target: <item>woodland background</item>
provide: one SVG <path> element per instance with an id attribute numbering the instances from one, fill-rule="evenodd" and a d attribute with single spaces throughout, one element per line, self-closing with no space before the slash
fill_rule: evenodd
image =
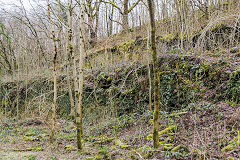
<path id="1" fill-rule="evenodd" d="M 1 2 L 0 11 L 0 124 L 0 142 L 1 146 L 0 158 L 7 159 L 50 159 L 179 159 L 239 159 L 239 141 L 240 115 L 239 103 L 240 87 L 240 22 L 240 2 L 236 0 L 153 0 L 155 15 L 158 78 L 160 83 L 160 123 L 159 136 L 160 146 L 157 150 L 152 147 L 153 136 L 152 132 L 154 101 L 154 67 L 151 52 L 151 32 L 148 2 L 144 0 L 82 0 L 72 0 L 67 1 L 59 0 L 44 1 L 32 0 L 26 2 L 20 1 L 12 3 Z M 78 95 L 82 93 L 82 136 L 84 149 L 81 153 L 77 152 L 76 138 L 77 136 L 75 123 L 78 116 Z M 51 134 L 54 138 L 50 144 Z"/>

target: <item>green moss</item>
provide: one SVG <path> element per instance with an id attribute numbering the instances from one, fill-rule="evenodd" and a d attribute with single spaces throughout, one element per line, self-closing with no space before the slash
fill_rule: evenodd
<path id="1" fill-rule="evenodd" d="M 121 140 L 118 139 L 114 141 L 115 145 L 120 146 L 124 144 L 122 143 Z"/>
<path id="2" fill-rule="evenodd" d="M 21 152 L 28 151 L 33 151 L 35 149 L 33 148 L 27 148 L 25 149 L 10 149 L 8 150 Z"/>
<path id="3" fill-rule="evenodd" d="M 46 134 L 39 134 L 38 137 L 44 138 L 45 136 L 46 138 Z"/>
<path id="4" fill-rule="evenodd" d="M 174 36 L 170 34 L 167 33 L 163 35 L 162 38 L 163 40 L 169 43 L 170 42 L 173 40 Z"/>
<path id="5" fill-rule="evenodd" d="M 164 151 L 168 151 L 172 149 L 174 147 L 170 146 L 164 146 L 163 149 Z"/>
<path id="6" fill-rule="evenodd" d="M 235 70 L 237 71 L 233 71 L 232 74 L 234 76 L 238 75 L 240 72 L 240 70 Z"/>
<path id="7" fill-rule="evenodd" d="M 173 139 L 173 136 L 170 136 L 165 139 L 169 142 L 172 142 L 173 141 L 172 137 Z"/>
<path id="8" fill-rule="evenodd" d="M 122 145 L 120 146 L 122 149 L 131 147 L 131 145 Z"/>
<path id="9" fill-rule="evenodd" d="M 93 143 L 98 144 L 104 143 L 104 141 L 96 141 Z"/>
<path id="10" fill-rule="evenodd" d="M 228 151 L 230 151 L 232 149 L 232 145 L 228 145 L 220 150 L 223 152 Z"/>
<path id="11" fill-rule="evenodd" d="M 97 144 L 101 144 L 110 142 L 115 138 L 111 138 L 104 136 L 106 137 L 101 137 L 96 139 L 94 143 Z"/>
<path id="12" fill-rule="evenodd" d="M 148 122 L 148 124 L 153 124 L 153 119 L 150 119 Z"/>
<path id="13" fill-rule="evenodd" d="M 117 149 L 115 145 L 113 145 L 109 148 L 113 150 Z"/>
<path id="14" fill-rule="evenodd" d="M 177 126 L 175 125 L 171 125 L 173 126 L 170 126 L 167 128 L 159 132 L 158 131 L 158 135 L 161 135 L 166 134 L 172 132 L 177 129 Z M 153 138 L 153 134 L 148 134 L 150 135 L 146 136 L 146 140 L 152 140 Z M 171 136 L 167 138 L 167 140 L 171 140 L 172 136 Z"/>
<path id="15" fill-rule="evenodd" d="M 232 107 L 236 106 L 237 102 L 236 101 L 232 101 L 226 100 L 227 105 L 231 107 Z"/>
<path id="16" fill-rule="evenodd" d="M 112 76 L 109 76 L 107 79 L 107 81 L 112 81 L 113 80 Z"/>
<path id="17" fill-rule="evenodd" d="M 41 139 L 45 138 L 47 136 L 44 134 L 39 134 L 36 138 L 40 140 Z"/>
<path id="18" fill-rule="evenodd" d="M 151 147 L 147 145 L 144 145 L 144 146 L 136 150 L 145 158 L 148 159 L 153 155 L 153 151 Z"/>
<path id="19" fill-rule="evenodd" d="M 152 140 L 153 138 L 153 134 L 148 134 L 150 135 L 146 136 L 146 140 Z"/>
<path id="20" fill-rule="evenodd" d="M 121 149 L 122 147 L 122 149 L 131 147 L 131 145 L 127 145 L 123 143 L 118 139 L 119 140 L 115 140 L 115 145 L 120 146 Z"/>
<path id="21" fill-rule="evenodd" d="M 180 149 L 181 147 L 181 145 L 179 145 L 175 147 L 170 151 L 176 151 Z"/>
<path id="22" fill-rule="evenodd" d="M 240 100 L 240 87 L 239 89 L 240 81 L 240 69 L 236 69 L 238 70 L 233 71 L 230 76 L 230 80 L 227 83 L 227 89 L 226 89 L 224 94 L 225 94 L 227 99 L 230 101 L 238 103 Z"/>
<path id="23" fill-rule="evenodd" d="M 66 145 L 64 148 L 66 152 L 70 152 L 74 150 L 76 150 L 74 149 L 76 148 L 71 145 Z"/>
<path id="24" fill-rule="evenodd" d="M 174 145 L 170 143 L 166 143 L 166 144 L 163 145 L 165 146 L 170 146 Z"/>
<path id="25" fill-rule="evenodd" d="M 34 132 L 29 132 L 24 135 L 28 136 L 35 136 L 37 134 Z"/>
<path id="26" fill-rule="evenodd" d="M 33 148 L 27 148 L 26 151 L 33 151 L 35 149 Z"/>
<path id="27" fill-rule="evenodd" d="M 99 150 L 96 156 L 95 157 L 96 160 L 108 159 L 109 155 L 108 156 L 108 152 L 106 148 L 102 148 L 104 149 Z"/>
<path id="28" fill-rule="evenodd" d="M 228 5 L 228 1 L 222 1 L 221 0 L 220 5 Z"/>
<path id="29" fill-rule="evenodd" d="M 166 144 L 168 142 L 164 141 L 160 141 L 159 144 Z"/>
<path id="30" fill-rule="evenodd" d="M 38 139 L 37 137 L 29 136 L 24 136 L 24 139 L 28 141 L 29 140 L 30 141 L 34 141 Z"/>
<path id="31" fill-rule="evenodd" d="M 177 113 L 174 113 L 169 115 L 170 117 L 175 116 L 177 116 L 188 113 L 189 112 L 181 112 Z"/>
<path id="32" fill-rule="evenodd" d="M 173 126 L 170 126 L 167 128 L 159 132 L 158 135 L 166 134 L 167 133 L 175 131 L 177 128 L 177 126 L 175 125 L 171 125 Z"/>
<path id="33" fill-rule="evenodd" d="M 218 28 L 221 28 L 221 24 L 217 23 L 219 24 L 217 24 L 214 26 L 212 26 L 210 30 L 213 32 L 215 32 L 220 29 Z"/>
<path id="34" fill-rule="evenodd" d="M 43 151 L 45 149 L 41 148 L 37 148 L 36 147 L 35 152 Z"/>
<path id="35" fill-rule="evenodd" d="M 239 135 L 235 137 L 229 142 L 231 143 L 220 150 L 223 152 L 229 151 L 238 146 L 239 143 L 240 145 L 240 135 Z"/>
<path id="36" fill-rule="evenodd" d="M 234 47 L 230 49 L 230 53 L 238 53 L 240 50 L 240 48 L 238 47 Z"/>
<path id="37" fill-rule="evenodd" d="M 104 155 L 100 154 L 97 154 L 95 157 L 96 160 L 100 160 L 104 159 Z"/>
<path id="38" fill-rule="evenodd" d="M 233 140 L 230 141 L 230 143 L 235 143 L 236 142 L 240 143 L 240 135 L 239 135 L 235 137 L 234 136 Z"/>

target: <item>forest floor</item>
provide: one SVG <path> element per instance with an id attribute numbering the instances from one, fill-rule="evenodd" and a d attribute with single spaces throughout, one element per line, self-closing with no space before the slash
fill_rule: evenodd
<path id="1" fill-rule="evenodd" d="M 11 159 L 17 160 L 20 159 L 32 160 L 39 159 L 65 160 L 74 159 L 111 159 L 115 160 L 148 159 L 229 159 L 240 159 L 240 135 L 239 131 L 240 127 L 240 106 L 223 102 L 216 104 L 206 101 L 196 104 L 192 103 L 190 107 L 181 111 L 169 113 L 165 112 L 161 112 L 160 117 L 160 128 L 159 132 L 160 140 L 160 148 L 155 151 L 152 147 L 152 137 L 151 133 L 152 127 L 152 112 L 148 111 L 141 115 L 136 114 L 124 115 L 117 119 L 113 120 L 95 120 L 101 123 L 89 124 L 85 124 L 84 129 L 84 151 L 78 152 L 76 148 L 76 131 L 75 126 L 70 120 L 58 120 L 56 139 L 53 144 L 49 144 L 49 136 L 50 130 L 44 121 L 36 120 L 19 121 L 18 123 L 9 122 L 1 123 L 0 138 L 0 159 L 6 160 Z"/>

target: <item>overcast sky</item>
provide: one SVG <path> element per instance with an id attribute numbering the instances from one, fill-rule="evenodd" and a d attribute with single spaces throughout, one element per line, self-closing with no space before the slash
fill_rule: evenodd
<path id="1" fill-rule="evenodd" d="M 12 9 L 10 8 L 14 5 L 18 5 L 19 7 L 20 3 L 19 0 L 0 0 L 0 1 L 1 8 L 8 9 Z M 28 0 L 22 0 L 23 3 L 25 8 L 29 8 L 30 7 L 29 4 Z"/>
<path id="2" fill-rule="evenodd" d="M 6 4 L 20 4 L 19 0 L 0 0 L 1 3 Z M 29 2 L 29 0 L 22 0 L 22 1 L 26 6 Z"/>
<path id="3" fill-rule="evenodd" d="M 2 8 L 8 9 L 7 8 L 11 9 L 11 6 L 16 5 L 20 6 L 20 4 L 19 0 L 0 0 L 1 9 Z M 31 6 L 29 2 L 30 1 L 33 6 L 34 4 L 34 2 L 39 2 L 43 1 L 41 2 L 46 2 L 46 0 L 22 0 L 23 3 L 25 8 L 27 9 L 31 8 Z"/>

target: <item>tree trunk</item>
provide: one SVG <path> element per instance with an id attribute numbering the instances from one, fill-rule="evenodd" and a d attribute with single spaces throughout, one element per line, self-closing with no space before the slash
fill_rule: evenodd
<path id="1" fill-rule="evenodd" d="M 97 36 L 98 32 L 99 20 L 99 15 L 100 5 L 101 1 L 97 2 L 99 3 L 98 6 L 96 10 L 96 16 L 95 14 L 96 18 L 95 32 L 95 40 L 97 41 L 98 34 Z"/>
<path id="2" fill-rule="evenodd" d="M 109 32 L 108 36 L 111 36 L 113 32 L 113 23 L 112 19 L 113 19 L 114 8 L 112 5 L 110 16 L 111 21 L 110 19 L 109 30 L 109 31 L 108 34 Z M 113 0 L 113 3 L 115 3 L 115 0 Z"/>
<path id="3" fill-rule="evenodd" d="M 77 146 L 79 150 L 82 150 L 83 146 L 82 141 L 83 136 L 82 121 L 82 104 L 83 86 L 83 76 L 84 58 L 85 54 L 84 39 L 83 40 L 84 32 L 84 18 L 83 5 L 81 2 L 81 7 L 80 24 L 80 53 L 79 70 L 79 85 L 77 101 L 78 101 L 78 105 L 76 110 L 77 114 L 76 115 L 77 133 Z"/>
<path id="4" fill-rule="evenodd" d="M 54 50 L 53 67 L 53 73 L 54 89 L 54 95 L 52 107 L 52 122 L 50 138 L 50 142 L 53 143 L 55 134 L 56 120 L 56 107 L 57 103 L 56 105 L 57 93 L 57 69 L 56 64 L 57 66 L 57 53 L 58 55 L 57 48 L 57 39 L 56 41 L 54 26 L 51 18 L 51 14 L 50 11 L 51 7 L 49 1 L 49 0 L 48 1 L 48 17 L 51 25 L 52 31 L 52 37 L 54 45 Z"/>
<path id="5" fill-rule="evenodd" d="M 159 119 L 160 101 L 160 86 L 158 74 L 159 71 L 158 66 L 157 57 L 156 44 L 155 29 L 156 31 L 154 16 L 154 11 L 153 2 L 152 0 L 148 0 L 149 12 L 150 16 L 151 28 L 151 46 L 153 63 L 154 81 L 154 105 L 153 124 L 153 144 L 154 148 L 158 148 L 159 144 L 159 138 L 158 134 L 159 126 Z"/>
<path id="6" fill-rule="evenodd" d="M 72 61 L 73 63 L 73 82 L 74 90 L 75 104 L 75 108 L 79 107 L 78 106 L 78 100 L 77 102 L 78 96 L 78 89 L 79 87 L 77 81 L 78 81 L 77 78 L 77 70 L 76 61 L 76 57 L 77 57 L 73 51 Z"/>
<path id="7" fill-rule="evenodd" d="M 124 4 L 123 19 L 123 24 L 122 22 L 123 26 L 123 30 L 124 32 L 128 32 L 129 25 L 128 20 L 128 1 L 130 0 L 124 0 Z"/>
<path id="8" fill-rule="evenodd" d="M 88 23 L 90 24 L 88 24 L 90 35 L 90 44 L 93 48 L 95 46 L 96 42 L 96 35 L 94 27 L 93 18 L 92 14 L 91 16 L 90 14 L 88 17 Z M 91 12 L 90 10 L 89 12 Z"/>
<path id="9" fill-rule="evenodd" d="M 72 0 L 68 0 L 68 32 L 67 49 L 67 58 L 68 56 L 67 61 L 67 82 L 69 94 L 70 103 L 71 107 L 70 116 L 73 121 L 74 119 L 75 112 L 74 107 L 74 102 L 72 94 L 72 85 L 71 85 L 69 73 L 70 67 L 72 61 L 73 49 L 73 41 L 72 37 L 73 39 L 72 32 Z"/>
<path id="10" fill-rule="evenodd" d="M 149 56 L 148 58 L 147 65 L 148 72 L 149 84 L 149 106 L 151 113 L 152 111 L 152 80 L 151 75 L 150 60 L 151 60 Z M 147 41 L 147 48 L 149 54 L 149 41 Z M 150 33 L 148 30 L 148 39 L 150 39 Z"/>

